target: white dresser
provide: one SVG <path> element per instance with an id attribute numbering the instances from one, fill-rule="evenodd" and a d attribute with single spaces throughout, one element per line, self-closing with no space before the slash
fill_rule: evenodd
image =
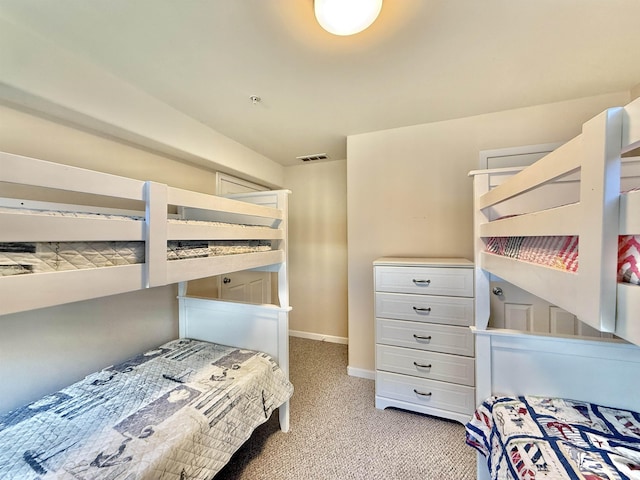
<path id="1" fill-rule="evenodd" d="M 474 307 L 473 262 L 460 258 L 412 258 L 384 257 L 374 261 L 376 351 L 376 408 L 396 407 L 447 418 L 467 423 L 475 409 L 475 377 L 474 338 L 469 328 L 474 322 Z"/>

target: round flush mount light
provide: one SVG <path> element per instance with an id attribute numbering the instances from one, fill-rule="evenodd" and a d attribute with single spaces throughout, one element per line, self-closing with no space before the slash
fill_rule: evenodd
<path id="1" fill-rule="evenodd" d="M 382 7 L 382 0 L 314 0 L 314 5 L 315 15 L 320 25 L 327 31 L 333 34 L 342 36 L 351 35 L 361 32 L 372 24 L 378 16 Z"/>

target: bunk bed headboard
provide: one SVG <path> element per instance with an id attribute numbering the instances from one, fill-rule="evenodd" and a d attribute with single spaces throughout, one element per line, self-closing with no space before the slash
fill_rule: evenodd
<path id="1" fill-rule="evenodd" d="M 520 395 L 529 394 L 573 399 L 637 411 L 640 406 L 640 384 L 637 380 L 640 369 L 640 349 L 634 345 L 622 343 L 533 334 L 499 329 L 474 330 L 476 341 L 476 399 L 480 402 L 492 395 Z"/>

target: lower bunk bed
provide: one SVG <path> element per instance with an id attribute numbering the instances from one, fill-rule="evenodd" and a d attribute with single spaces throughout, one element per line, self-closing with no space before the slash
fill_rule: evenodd
<path id="1" fill-rule="evenodd" d="M 478 451 L 478 479 L 524 480 L 539 479 L 623 480 L 640 478 L 640 383 L 637 378 L 640 367 L 640 349 L 627 343 L 548 336 L 498 329 L 476 330 L 477 380 L 477 398 L 482 399 L 473 417 L 466 425 L 467 443 Z"/>
<path id="2" fill-rule="evenodd" d="M 493 478 L 533 479 L 538 478 L 555 478 L 620 479 L 637 478 L 640 471 L 640 413 L 568 399 L 529 396 L 509 397 L 490 397 L 478 408 L 472 421 L 467 424 L 467 442 L 485 456 Z"/>
<path id="3" fill-rule="evenodd" d="M 294 390 L 288 379 L 287 308 L 264 305 L 235 304 L 180 296 L 180 338 L 93 374 L 68 387 L 0 417 L 0 479 L 211 479 L 249 437 L 254 429 L 268 419 L 274 410 L 280 409 L 281 430 L 288 431 L 288 402 Z M 234 347 L 211 341 L 233 343 Z M 186 286 L 181 285 L 181 293 L 185 294 Z"/>

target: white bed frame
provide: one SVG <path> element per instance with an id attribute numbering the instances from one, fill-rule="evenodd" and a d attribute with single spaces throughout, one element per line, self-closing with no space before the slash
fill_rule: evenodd
<path id="1" fill-rule="evenodd" d="M 61 216 L 50 216 L 0 212 L 0 242 L 145 241 L 145 263 L 110 267 L 0 277 L 0 315 L 24 311 L 171 284 L 179 284 L 179 332 L 182 336 L 266 352 L 273 356 L 288 376 L 288 316 L 290 312 L 287 261 L 288 190 L 243 193 L 229 198 L 188 191 L 153 182 L 132 179 L 0 152 L 0 191 L 5 198 L 0 199 L 0 205 L 37 210 L 51 210 L 140 215 L 145 221 Z M 250 269 L 277 272 L 279 305 L 256 305 L 188 297 L 186 281 Z M 239 239 L 271 240 L 273 247 L 270 251 L 202 258 L 167 261 L 167 240 L 235 240 Z M 17 197 L 34 186 L 39 193 L 54 191 L 58 197 L 77 199 L 70 204 L 35 201 Z M 127 211 L 93 206 L 100 197 L 111 197 L 135 206 Z M 166 221 L 173 216 L 186 219 L 225 222 L 233 225 L 176 224 Z M 289 402 L 279 409 L 281 430 L 289 430 Z M 242 226 L 246 224 L 270 227 L 265 233 L 265 228 Z M 179 213 L 169 215 L 169 208 Z M 91 206 L 81 205 L 86 200 Z"/>
<path id="2" fill-rule="evenodd" d="M 636 153 L 640 143 L 640 98 L 625 107 L 609 109 L 584 124 L 582 134 L 527 168 L 474 171 L 474 214 L 476 281 L 476 324 L 473 330 L 476 337 L 476 395 L 478 404 L 491 395 L 541 395 L 569 398 L 640 411 L 640 293 L 640 286 L 616 283 L 617 235 L 640 234 L 640 190 L 621 194 L 621 190 L 640 186 L 640 163 L 637 158 L 623 158 Z M 515 285 L 577 316 L 580 320 L 601 331 L 610 332 L 633 343 L 555 336 L 489 328 L 490 312 L 490 281 L 496 277 Z M 579 235 L 579 270 L 573 273 L 531 264 L 485 252 L 485 238 L 495 236 L 547 236 L 552 235 Z M 484 457 L 478 455 L 478 479 L 489 479 Z"/>

